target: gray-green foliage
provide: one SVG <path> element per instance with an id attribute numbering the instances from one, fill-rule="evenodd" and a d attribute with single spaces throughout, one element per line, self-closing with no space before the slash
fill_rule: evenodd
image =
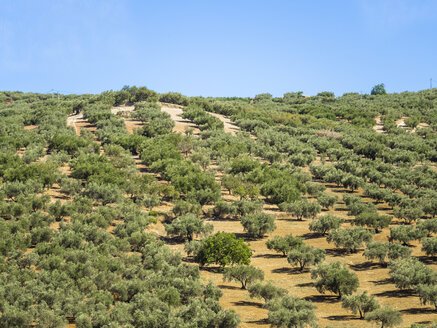
<path id="1" fill-rule="evenodd" d="M 421 207 L 417 206 L 408 206 L 406 207 L 400 207 L 395 209 L 394 211 L 394 215 L 400 219 L 406 220 L 404 221 L 409 224 L 414 222 L 421 218 L 422 214 L 423 216 L 423 211 Z"/>
<path id="2" fill-rule="evenodd" d="M 311 272 L 311 278 L 316 281 L 314 284 L 318 291 L 324 294 L 326 290 L 337 294 L 340 298 L 344 295 L 349 295 L 356 291 L 359 285 L 359 281 L 357 275 L 354 273 L 349 271 L 346 265 L 339 262 L 335 262 L 327 264 L 320 264 L 315 268 Z"/>
<path id="3" fill-rule="evenodd" d="M 189 241 L 187 240 L 184 245 L 184 251 L 186 252 L 188 256 L 192 256 L 195 258 L 198 254 L 200 250 L 201 246 L 201 241 L 195 240 Z"/>
<path id="4" fill-rule="evenodd" d="M 340 226 L 344 221 L 344 219 L 342 219 L 334 215 L 330 214 L 326 214 L 319 217 L 311 221 L 309 225 L 309 229 L 312 231 L 325 235 L 330 231 L 333 230 L 338 229 Z"/>
<path id="5" fill-rule="evenodd" d="M 418 222 L 416 226 L 418 230 L 422 231 L 421 235 L 431 237 L 431 236 L 433 233 L 437 233 L 437 218 L 433 218 L 433 219 L 420 220 L 422 221 Z"/>
<path id="6" fill-rule="evenodd" d="M 388 261 L 386 260 L 395 260 L 404 258 L 408 258 L 411 254 L 411 249 L 408 247 L 395 242 L 390 243 L 388 242 L 384 243 L 377 241 L 367 243 L 367 247 L 362 255 L 370 260 L 377 259 L 382 265 L 386 265 Z"/>
<path id="7" fill-rule="evenodd" d="M 177 200 L 174 205 L 172 209 L 173 214 L 177 216 L 186 215 L 184 214 L 192 213 L 197 215 L 201 213 L 201 208 L 200 204 L 194 203 L 189 202 L 184 200 Z"/>
<path id="8" fill-rule="evenodd" d="M 223 276 L 224 281 L 236 281 L 241 283 L 241 288 L 246 290 L 247 285 L 259 280 L 264 280 L 264 272 L 261 270 L 254 267 L 250 265 L 238 265 L 236 266 L 232 266 L 225 269 Z"/>
<path id="9" fill-rule="evenodd" d="M 321 206 L 316 202 L 309 201 L 306 199 L 301 199 L 291 203 L 285 202 L 279 204 L 279 208 L 283 211 L 291 213 L 294 216 L 299 220 L 301 220 L 304 218 L 315 218 L 316 215 L 321 212 Z"/>
<path id="10" fill-rule="evenodd" d="M 193 240 L 193 237 L 197 235 L 207 235 L 213 231 L 213 225 L 208 223 L 205 224 L 203 219 L 194 214 L 189 213 L 181 216 L 172 221 L 172 223 L 168 224 L 164 224 L 167 234 L 171 236 L 177 236 L 184 239 Z"/>
<path id="11" fill-rule="evenodd" d="M 412 225 L 401 225 L 399 226 L 390 228 L 390 238 L 389 236 L 390 241 L 396 241 L 396 240 L 404 244 L 404 245 L 408 245 L 409 242 L 415 240 L 422 238 L 424 235 L 424 231 L 416 228 Z"/>
<path id="12" fill-rule="evenodd" d="M 60 186 L 61 184 L 61 192 L 66 194 L 74 196 L 80 192 L 82 188 L 82 184 L 80 180 L 73 179 L 71 178 L 63 178 L 61 181 Z"/>
<path id="13" fill-rule="evenodd" d="M 358 227 L 360 228 L 346 229 L 340 229 L 332 230 L 329 234 L 327 238 L 327 242 L 334 242 L 335 245 L 344 249 L 346 252 L 351 253 L 357 252 L 358 248 L 362 246 L 364 242 L 369 242 L 372 238 L 372 233 L 364 228 Z"/>
<path id="14" fill-rule="evenodd" d="M 323 192 L 316 196 L 317 198 L 318 203 L 324 208 L 328 210 L 331 206 L 332 208 L 338 200 L 338 196 L 336 195 L 330 194 Z"/>
<path id="15" fill-rule="evenodd" d="M 290 250 L 287 257 L 288 262 L 293 265 L 294 264 L 299 266 L 300 271 L 303 271 L 306 266 L 312 265 L 316 265 L 321 262 L 325 259 L 325 250 L 311 246 L 312 245 L 303 244 Z"/>
<path id="16" fill-rule="evenodd" d="M 303 244 L 303 240 L 301 238 L 295 237 L 291 234 L 289 234 L 283 237 L 279 236 L 275 236 L 272 238 L 266 241 L 266 245 L 268 249 L 273 250 L 274 250 L 279 253 L 281 253 L 285 257 L 290 250 Z"/>
<path id="17" fill-rule="evenodd" d="M 424 238 L 422 241 L 422 250 L 429 256 L 435 256 L 437 253 L 437 237 L 432 237 L 428 238 Z"/>
<path id="18" fill-rule="evenodd" d="M 428 285 L 437 283 L 437 273 L 429 267 L 424 264 L 418 260 L 414 258 L 406 258 L 408 259 L 403 259 L 392 262 L 389 267 L 390 271 L 390 275 L 392 280 L 399 289 L 404 289 L 411 288 L 417 286 L 421 284 L 428 284 Z"/>
<path id="19" fill-rule="evenodd" d="M 437 311 L 437 283 L 432 283 L 434 284 L 420 284 L 416 286 L 416 290 L 419 296 L 420 300 L 423 305 L 429 304 L 434 306 Z"/>
<path id="20" fill-rule="evenodd" d="M 32 162 L 34 162 L 44 155 L 44 146 L 41 144 L 31 144 L 26 150 L 24 153 L 22 158 L 24 162 L 28 164 Z"/>
<path id="21" fill-rule="evenodd" d="M 365 314 L 369 312 L 373 311 L 381 307 L 373 295 L 368 295 L 366 290 L 362 293 L 342 297 L 342 307 L 350 309 L 354 314 L 359 313 L 361 319 L 363 319 Z"/>
<path id="22" fill-rule="evenodd" d="M 381 229 L 389 226 L 392 220 L 391 216 L 384 215 L 380 215 L 376 212 L 370 211 L 371 212 L 366 211 L 357 215 L 353 222 L 353 224 L 361 226 L 365 226 L 369 228 L 374 228 L 375 232 L 379 232 Z"/>
<path id="23" fill-rule="evenodd" d="M 402 314 L 398 311 L 391 308 L 387 306 L 385 306 L 385 307 L 377 309 L 373 311 L 366 314 L 365 319 L 368 321 L 375 321 L 381 323 L 381 328 L 388 328 L 397 326 L 401 324 L 402 322 Z"/>
<path id="24" fill-rule="evenodd" d="M 249 236 L 257 238 L 263 237 L 265 233 L 270 233 L 276 229 L 275 220 L 273 216 L 262 212 L 251 214 L 247 214 L 241 218 L 241 223 Z"/>
<path id="25" fill-rule="evenodd" d="M 263 282 L 258 282 L 254 284 L 251 284 L 248 288 L 249 294 L 251 298 L 263 298 L 266 303 L 271 300 L 278 297 L 281 297 L 287 294 L 287 290 L 277 287 L 270 281 L 262 283 Z"/>
<path id="26" fill-rule="evenodd" d="M 279 298 L 275 298 L 268 302 L 266 306 L 269 310 L 268 316 L 268 320 L 272 327 L 302 328 L 309 326 L 315 328 L 317 319 L 314 311 L 315 307 L 311 302 L 295 296 L 284 296 Z"/>
<path id="27" fill-rule="evenodd" d="M 118 186 L 109 184 L 103 184 L 92 182 L 87 185 L 87 186 L 84 192 L 84 196 L 89 197 L 89 198 L 99 202 L 103 205 L 106 205 L 111 203 L 115 203 L 122 198 L 122 193 Z"/>
<path id="28" fill-rule="evenodd" d="M 317 196 L 324 192 L 326 189 L 325 185 L 321 184 L 322 183 L 314 182 L 310 181 L 305 184 L 308 194 L 312 195 L 313 196 Z"/>

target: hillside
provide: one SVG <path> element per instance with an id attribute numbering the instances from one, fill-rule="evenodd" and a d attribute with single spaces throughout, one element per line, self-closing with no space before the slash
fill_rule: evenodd
<path id="1" fill-rule="evenodd" d="M 374 327 L 382 325 L 371 317 L 391 313 L 393 327 L 430 327 L 437 318 L 437 89 L 397 94 L 367 95 L 352 93 L 337 97 L 328 91 L 308 98 L 297 91 L 277 98 L 262 93 L 252 99 L 187 97 L 177 93 L 159 94 L 146 88 L 129 87 L 96 95 L 53 95 L 0 91 L 0 327 L 267 327 L 271 326 Z M 356 294 L 371 300 L 366 320 L 346 305 Z M 241 289 L 242 270 L 249 270 L 258 278 Z M 325 273 L 336 266 L 338 270 L 322 281 Z M 212 254 L 211 247 L 221 247 L 216 255 Z M 225 244 L 217 238 L 227 237 Z"/>

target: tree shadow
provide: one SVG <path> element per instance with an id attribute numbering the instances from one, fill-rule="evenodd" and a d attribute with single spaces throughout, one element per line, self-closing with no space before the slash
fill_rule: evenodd
<path id="1" fill-rule="evenodd" d="M 283 273 L 290 273 L 291 269 L 292 268 L 287 267 L 284 267 L 280 268 L 272 269 L 271 272 L 274 273 L 282 274 Z"/>
<path id="2" fill-rule="evenodd" d="M 375 294 L 374 294 L 375 296 L 388 297 L 395 297 L 400 298 L 409 297 L 413 296 L 415 292 L 414 291 L 413 289 L 403 290 L 395 289 L 397 290 L 391 290 Z"/>
<path id="3" fill-rule="evenodd" d="M 160 236 L 159 239 L 163 241 L 167 244 L 171 245 L 175 245 L 184 243 L 184 240 L 182 238 L 178 237 Z"/>
<path id="4" fill-rule="evenodd" d="M 250 321 L 247 321 L 248 324 L 263 325 L 267 325 L 269 323 L 267 318 L 263 319 Z"/>
<path id="5" fill-rule="evenodd" d="M 361 320 L 360 318 L 355 315 L 332 315 L 324 318 L 335 321 L 342 321 L 357 320 Z"/>
<path id="6" fill-rule="evenodd" d="M 430 324 L 431 322 L 429 319 L 428 321 L 423 321 L 417 322 L 418 324 L 427 325 L 425 324 Z"/>
<path id="7" fill-rule="evenodd" d="M 369 281 L 375 285 L 384 285 L 392 283 L 391 279 L 389 278 L 385 278 L 387 279 L 381 280 Z"/>
<path id="8" fill-rule="evenodd" d="M 286 212 L 282 212 L 277 206 L 275 207 L 269 207 L 268 210 L 274 212 L 279 212 L 284 213 Z M 268 204 L 270 204 L 269 202 Z"/>
<path id="9" fill-rule="evenodd" d="M 420 261 L 426 264 L 434 264 L 436 262 L 437 258 L 437 256 L 417 256 L 416 258 Z"/>
<path id="10" fill-rule="evenodd" d="M 240 287 L 225 285 L 221 284 L 223 285 L 217 285 L 217 287 L 219 287 L 221 289 L 236 290 L 241 290 L 241 287 Z"/>
<path id="11" fill-rule="evenodd" d="M 314 303 L 336 303 L 341 301 L 337 296 L 333 295 L 313 295 L 311 296 L 303 298 Z"/>
<path id="12" fill-rule="evenodd" d="M 266 258 L 270 259 L 275 258 L 286 258 L 286 256 L 284 256 L 281 254 L 260 254 L 252 256 L 252 258 Z"/>
<path id="13" fill-rule="evenodd" d="M 239 306 L 253 306 L 259 308 L 263 308 L 263 304 L 258 302 L 254 302 L 241 300 L 242 301 L 239 301 L 233 302 L 234 305 Z"/>
<path id="14" fill-rule="evenodd" d="M 312 233 L 306 233 L 300 236 L 304 239 L 315 239 L 324 237 L 325 236 L 319 233 L 314 232 Z"/>
<path id="15" fill-rule="evenodd" d="M 253 237 L 251 236 L 247 233 L 234 233 L 234 234 L 237 239 L 240 238 L 245 239 L 243 240 L 251 242 L 258 241 L 264 238 L 266 236 L 258 237 Z"/>
<path id="16" fill-rule="evenodd" d="M 390 207 L 384 206 L 386 207 L 381 207 L 377 209 L 380 211 L 387 211 L 389 212 L 394 210 Z M 378 204 L 380 204 L 379 202 Z"/>
<path id="17" fill-rule="evenodd" d="M 435 314 L 437 310 L 429 307 L 427 308 L 411 308 L 402 310 L 399 312 L 410 314 Z"/>
<path id="18" fill-rule="evenodd" d="M 330 187 L 331 190 L 329 191 L 336 193 L 353 193 L 349 190 L 346 190 L 340 187 L 336 186 L 334 187 Z"/>
<path id="19" fill-rule="evenodd" d="M 204 267 L 200 267 L 198 268 L 202 271 L 204 271 L 212 273 L 222 273 L 223 271 L 221 267 L 210 267 L 202 266 Z"/>
<path id="20" fill-rule="evenodd" d="M 332 248 L 330 249 L 325 249 L 327 255 L 329 255 L 335 257 L 340 257 L 338 256 L 344 257 L 345 255 L 349 255 L 346 251 L 345 249 L 339 248 Z"/>
<path id="21" fill-rule="evenodd" d="M 270 272 L 275 273 L 286 273 L 292 275 L 294 275 L 309 272 L 309 270 L 310 269 L 306 268 L 301 271 L 299 268 L 295 267 L 289 268 L 291 267 L 284 267 L 280 268 L 274 269 Z"/>
<path id="22" fill-rule="evenodd" d="M 369 261 L 367 261 L 365 262 L 349 266 L 355 271 L 363 271 L 371 269 L 381 268 L 382 267 L 381 264 Z"/>
<path id="23" fill-rule="evenodd" d="M 239 222 L 239 219 L 237 219 L 230 217 L 217 217 L 215 216 L 209 219 L 212 221 L 219 222 Z"/>
<path id="24" fill-rule="evenodd" d="M 297 284 L 296 287 L 314 287 L 314 283 L 312 282 L 308 282 L 310 283 L 305 283 Z"/>

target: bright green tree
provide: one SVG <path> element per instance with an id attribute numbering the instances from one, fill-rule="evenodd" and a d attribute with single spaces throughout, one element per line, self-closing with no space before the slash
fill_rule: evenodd
<path id="1" fill-rule="evenodd" d="M 195 260 L 200 263 L 201 266 L 213 263 L 220 265 L 222 267 L 233 264 L 250 264 L 250 258 L 252 255 L 252 251 L 246 243 L 241 239 L 237 239 L 233 233 L 219 232 L 207 238 L 202 240 Z"/>

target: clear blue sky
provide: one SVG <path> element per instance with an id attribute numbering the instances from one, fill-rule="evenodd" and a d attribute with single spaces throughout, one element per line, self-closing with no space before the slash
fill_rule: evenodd
<path id="1" fill-rule="evenodd" d="M 337 95 L 352 91 L 366 93 L 376 84 L 385 83 L 388 92 L 416 91 L 429 88 L 429 79 L 434 78 L 437 87 L 437 0 L 335 0 L 303 1 L 283 0 L 247 1 L 233 0 L 172 1 L 96 0 L 83 1 L 67 0 L 0 0 L 0 90 L 19 90 L 45 93 L 53 89 L 66 93 L 98 93 L 108 89 L 118 90 L 125 85 L 145 86 L 159 92 L 176 91 L 191 96 L 253 96 L 264 91 L 279 96 L 288 91 L 301 91 L 310 96 L 322 91 L 332 91 Z"/>

